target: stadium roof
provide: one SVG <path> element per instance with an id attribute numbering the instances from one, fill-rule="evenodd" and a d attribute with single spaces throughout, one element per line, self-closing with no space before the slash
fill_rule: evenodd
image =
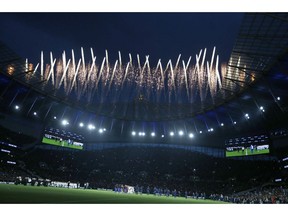
<path id="1" fill-rule="evenodd" d="M 224 73 L 221 73 L 222 68 L 219 63 L 219 71 L 215 70 L 213 79 L 211 67 L 208 60 L 204 80 L 200 85 L 200 76 L 196 75 L 197 81 L 193 80 L 187 70 L 188 78 L 183 75 L 188 62 L 184 61 L 182 69 L 179 65 L 181 76 L 169 76 L 177 63 L 167 64 L 167 77 L 162 77 L 159 71 L 159 77 L 164 79 L 164 87 L 159 97 L 153 86 L 149 86 L 150 92 L 146 91 L 147 85 L 138 85 L 137 80 L 140 76 L 131 78 L 132 86 L 122 80 L 125 85 L 117 89 L 112 76 L 118 63 L 108 65 L 107 55 L 105 56 L 107 61 L 103 60 L 107 73 L 109 90 L 104 88 L 104 84 L 97 86 L 95 100 L 83 103 L 84 94 L 76 95 L 82 86 L 78 83 L 78 88 L 68 94 L 64 90 L 64 84 L 60 87 L 56 88 L 52 80 L 53 75 L 57 76 L 57 69 L 51 73 L 49 69 L 45 79 L 43 79 L 45 71 L 41 72 L 41 65 L 35 71 L 35 65 L 32 67 L 3 43 L 0 44 L 0 54 L 1 60 L 0 65 L 1 79 L 0 98 L 2 108 L 12 108 L 16 104 L 22 105 L 22 112 L 28 117 L 36 111 L 38 120 L 52 122 L 55 115 L 59 119 L 67 118 L 76 126 L 79 121 L 94 122 L 107 128 L 118 130 L 122 134 L 123 128 L 136 129 L 160 127 L 162 132 L 172 130 L 176 128 L 185 128 L 186 131 L 191 130 L 197 133 L 221 126 L 246 129 L 252 126 L 256 128 L 270 129 L 284 121 L 283 117 L 287 119 L 287 87 L 288 77 L 287 73 L 288 43 L 288 13 L 246 13 L 244 17 L 230 57 Z M 140 74 L 149 72 L 147 65 L 149 62 L 147 58 L 141 64 L 133 63 L 134 69 L 140 65 L 136 73 Z M 178 88 L 169 87 L 170 80 L 179 84 Z M 191 67 L 190 74 L 197 71 L 197 62 Z M 197 83 L 197 87 L 185 83 L 185 77 L 189 81 Z M 196 60 L 203 56 L 204 50 L 196 55 Z M 74 75 L 75 82 L 81 82 L 81 78 Z M 194 93 L 192 87 L 196 88 L 194 96 L 189 95 L 188 91 Z M 62 67 L 62 76 L 64 82 L 64 70 Z M 125 75 L 124 70 L 118 75 Z M 213 62 L 216 64 L 216 53 Z M 164 98 L 162 101 L 154 98 Z M 162 65 L 166 68 L 166 63 Z M 119 96 L 120 88 L 122 92 Z M 148 74 L 145 78 L 149 78 Z"/>

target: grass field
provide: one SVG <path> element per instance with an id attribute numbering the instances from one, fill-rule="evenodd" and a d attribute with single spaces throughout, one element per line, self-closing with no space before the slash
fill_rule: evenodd
<path id="1" fill-rule="evenodd" d="M 32 186 L 0 184 L 0 203 L 3 204 L 35 204 L 39 203 L 46 204 L 227 204 L 224 202 L 209 200 L 201 200 L 188 198 L 188 199 L 181 197 L 173 198 L 175 197 L 169 197 L 149 195 L 143 194 L 144 195 L 128 194 L 116 193 L 111 191 L 97 190 L 87 189 L 89 190 L 79 189 L 55 188 L 54 187 Z"/>
<path id="2" fill-rule="evenodd" d="M 61 141 L 57 141 L 53 139 L 49 139 L 45 137 L 43 137 L 42 142 L 43 143 L 53 145 L 64 147 L 76 149 L 82 150 L 84 148 L 81 146 L 71 145 L 71 144 L 69 145 L 67 141 L 64 141 L 66 140 L 59 142 Z"/>
<path id="3" fill-rule="evenodd" d="M 269 149 L 265 149 L 261 150 L 253 151 L 253 153 L 250 152 L 250 150 L 245 149 L 243 153 L 241 149 L 238 153 L 238 151 L 226 151 L 226 157 L 230 157 L 243 156 L 256 155 L 263 154 L 267 154 L 269 153 Z"/>

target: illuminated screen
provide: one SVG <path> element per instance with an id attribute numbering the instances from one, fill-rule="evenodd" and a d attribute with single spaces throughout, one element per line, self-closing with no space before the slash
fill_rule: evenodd
<path id="1" fill-rule="evenodd" d="M 83 139 L 84 138 L 80 135 L 62 130 L 50 128 L 49 129 L 45 129 L 45 131 L 44 135 L 42 139 L 42 143 L 52 145 L 68 148 L 83 150 L 83 147 L 84 145 L 82 141 Z"/>
<path id="2" fill-rule="evenodd" d="M 264 134 L 264 135 L 249 136 L 247 137 L 235 138 L 227 140 L 225 146 L 225 156 L 228 157 L 248 156 L 264 154 L 268 154 L 270 153 L 270 149 L 269 140 L 268 136 Z"/>

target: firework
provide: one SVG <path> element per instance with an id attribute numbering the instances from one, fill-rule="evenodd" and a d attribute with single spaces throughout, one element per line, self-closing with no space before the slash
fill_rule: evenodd
<path id="1" fill-rule="evenodd" d="M 127 100 L 127 93 L 133 100 L 141 95 L 146 101 L 153 103 L 167 102 L 168 103 L 193 103 L 199 96 L 202 102 L 206 100 L 208 96 L 213 100 L 216 95 L 221 89 L 223 76 L 227 74 L 225 65 L 219 68 L 219 55 L 216 55 L 216 49 L 214 46 L 210 62 L 206 60 L 206 49 L 200 51 L 196 56 L 196 61 L 193 65 L 191 55 L 187 61 L 181 59 L 181 53 L 178 57 L 174 65 L 171 59 L 167 63 L 165 68 L 159 58 L 156 67 L 150 67 L 149 55 L 142 62 L 139 55 L 136 56 L 136 64 L 133 60 L 131 54 L 129 54 L 129 61 L 125 64 L 119 50 L 118 54 L 118 58 L 113 65 L 109 61 L 108 51 L 105 51 L 105 56 L 102 61 L 98 65 L 92 47 L 90 50 L 91 55 L 86 62 L 83 48 L 81 48 L 81 58 L 76 61 L 74 51 L 71 52 L 71 58 L 68 58 L 65 51 L 58 60 L 54 59 L 52 52 L 50 52 L 50 63 L 44 63 L 44 53 L 41 51 L 40 61 L 35 68 L 31 76 L 35 76 L 40 74 L 40 78 L 53 86 L 57 96 L 57 91 L 64 92 L 67 97 L 76 95 L 77 100 L 90 104 L 102 102 L 110 102 L 114 103 Z"/>

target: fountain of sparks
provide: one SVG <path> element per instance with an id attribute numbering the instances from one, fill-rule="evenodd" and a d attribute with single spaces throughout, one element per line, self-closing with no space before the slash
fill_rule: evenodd
<path id="1" fill-rule="evenodd" d="M 44 62 L 44 55 L 41 51 L 41 59 L 39 64 L 37 64 L 31 76 L 36 76 L 47 84 L 52 85 L 54 95 L 59 95 L 64 93 L 66 98 L 70 98 L 75 102 L 75 95 L 78 102 L 87 106 L 93 106 L 104 103 L 111 104 L 132 102 L 138 99 L 154 104 L 188 104 L 192 105 L 200 100 L 202 104 L 209 100 L 214 104 L 214 99 L 221 89 L 222 85 L 222 80 L 226 73 L 226 69 L 225 65 L 219 65 L 219 55 L 216 55 L 216 48 L 214 47 L 211 58 L 207 57 L 205 49 L 196 54 L 196 63 L 192 65 L 192 59 L 191 55 L 187 61 L 181 59 L 181 54 L 179 55 L 175 64 L 170 60 L 164 65 L 159 58 L 156 67 L 151 67 L 149 61 L 149 56 L 145 56 L 144 60 L 140 59 L 138 54 L 134 60 L 129 53 L 129 61 L 123 64 L 120 50 L 118 53 L 118 58 L 113 65 L 109 61 L 109 56 L 106 50 L 104 58 L 96 65 L 96 57 L 91 47 L 89 59 L 90 60 L 86 61 L 83 48 L 81 48 L 81 57 L 78 59 L 75 58 L 74 50 L 71 51 L 71 56 L 68 58 L 65 50 L 59 59 L 54 58 L 53 53 L 50 51 L 50 62 Z"/>

